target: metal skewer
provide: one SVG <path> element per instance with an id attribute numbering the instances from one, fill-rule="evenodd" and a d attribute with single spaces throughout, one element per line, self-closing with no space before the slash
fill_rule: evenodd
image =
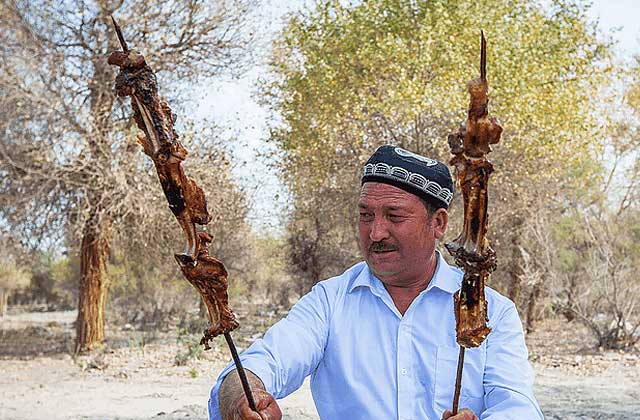
<path id="1" fill-rule="evenodd" d="M 255 412 L 257 411 L 250 387 L 245 372 L 238 354 L 237 350 L 230 333 L 224 333 L 224 336 L 232 355 L 241 383 L 250 408 Z"/>
<path id="2" fill-rule="evenodd" d="M 453 415 L 456 415 L 458 411 L 459 399 L 461 388 L 461 384 L 464 362 L 465 348 L 461 346 L 460 347 L 459 355 L 458 359 L 456 379 L 454 395 L 453 401 L 452 408 Z"/>
<path id="3" fill-rule="evenodd" d="M 484 280 L 495 268 L 495 254 L 489 246 L 485 238 L 486 232 L 486 202 L 470 200 L 464 195 L 465 215 L 465 229 L 453 243 L 447 243 L 447 248 L 451 254 L 456 257 L 456 263 L 465 273 L 465 280 L 471 272 L 477 276 L 485 276 L 480 278 L 484 284 Z M 491 330 L 486 325 L 485 319 L 484 334 L 477 342 L 463 342 L 458 335 L 457 340 L 460 346 L 452 408 L 453 416 L 458 413 L 465 354 L 465 347 L 478 347 Z M 470 207 L 473 202 L 471 211 L 476 211 L 484 205 L 485 214 L 482 220 L 475 220 L 481 227 L 475 228 L 476 236 L 468 234 L 470 231 L 465 230 L 470 219 L 467 219 L 467 211 Z M 481 152 L 481 159 L 485 159 L 485 155 L 490 151 L 489 144 L 497 143 L 502 129 L 494 120 L 492 124 L 500 130 L 494 135 L 484 133 L 481 137 L 476 129 L 471 133 L 478 136 L 475 141 L 486 142 L 486 151 Z M 470 297 L 467 292 L 463 294 L 465 284 L 463 279 L 463 286 L 454 297 L 454 306 L 457 328 L 460 321 L 460 309 L 469 302 Z M 486 39 L 481 29 L 480 79 L 483 83 L 478 85 L 487 89 L 486 81 L 487 74 L 486 67 Z M 484 109 L 480 109 L 481 115 L 476 115 L 479 111 L 473 108 L 479 104 L 474 104 L 474 95 L 470 88 L 471 99 L 468 121 L 473 119 L 477 122 L 480 117 L 486 118 L 488 113 L 487 106 L 489 100 L 485 97 Z M 454 151 L 454 144 L 449 139 L 452 152 L 457 158 L 463 155 L 466 169 L 469 158 L 464 155 L 467 151 L 463 137 L 457 137 L 461 140 L 459 147 L 463 147 L 462 154 L 458 151 Z M 479 244 L 476 251 L 471 254 L 466 252 L 464 248 L 465 241 L 470 240 Z M 488 187 L 488 176 L 494 168 L 489 164 L 488 173 L 486 173 L 484 191 L 485 195 Z M 479 327 L 476 331 L 482 331 Z M 475 304 L 480 304 L 476 300 Z M 486 90 L 485 95 L 489 94 Z"/>
<path id="4" fill-rule="evenodd" d="M 118 39 L 123 49 L 123 52 L 128 53 L 129 49 L 125 40 L 122 33 L 121 29 L 117 23 L 112 14 L 111 17 Z"/>
<path id="5" fill-rule="evenodd" d="M 224 336 L 231 353 L 237 371 L 246 397 L 250 408 L 255 412 L 257 412 L 256 406 L 248 380 L 240 359 L 234 342 L 229 332 L 226 332 Z M 119 41 L 124 53 L 128 53 L 129 49 L 124 37 L 121 29 L 112 15 L 111 18 Z"/>

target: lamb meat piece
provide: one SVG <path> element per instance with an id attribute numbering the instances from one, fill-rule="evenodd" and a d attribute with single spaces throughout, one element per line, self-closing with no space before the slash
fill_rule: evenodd
<path id="1" fill-rule="evenodd" d="M 208 342 L 216 336 L 230 332 L 239 326 L 234 314 L 229 308 L 228 299 L 228 273 L 222 262 L 208 254 L 208 246 L 212 239 L 210 234 L 203 232 L 198 232 L 200 246 L 197 257 L 197 264 L 185 264 L 176 256 L 178 262 L 185 277 L 198 291 L 203 298 L 208 310 L 209 318 L 209 328 L 205 331 L 200 343 L 204 345 L 206 350 L 210 348 Z"/>
<path id="2" fill-rule="evenodd" d="M 185 233 L 187 243 L 185 252 L 176 254 L 175 257 L 184 275 L 200 294 L 207 307 L 210 324 L 200 343 L 209 349 L 208 342 L 217 335 L 227 333 L 238 327 L 238 323 L 228 304 L 227 287 L 227 271 L 221 262 L 208 254 L 208 246 L 212 239 L 210 235 L 196 230 L 196 224 L 207 225 L 212 218 L 208 211 L 203 190 L 195 181 L 187 177 L 181 163 L 188 155 L 187 151 L 179 141 L 178 136 L 174 129 L 175 117 L 167 103 L 158 96 L 156 76 L 140 53 L 127 48 L 116 24 L 116 28 L 124 50 L 112 53 L 108 59 L 109 64 L 118 66 L 120 70 L 116 78 L 115 90 L 118 95 L 131 97 L 135 123 L 145 133 L 137 138 L 143 150 L 153 161 L 161 184 L 171 210 Z"/>
<path id="3" fill-rule="evenodd" d="M 453 157 L 450 162 L 456 168 L 457 182 L 462 192 L 464 205 L 464 222 L 461 234 L 453 241 L 446 244 L 449 253 L 455 257 L 456 263 L 464 272 L 461 289 L 454 297 L 457 341 L 464 348 L 480 346 L 491 330 L 488 326 L 487 305 L 484 292 L 485 281 L 496 267 L 496 256 L 486 240 L 487 226 L 488 182 L 494 166 L 485 157 L 491 150 L 490 145 L 499 142 L 502 130 L 496 119 L 488 117 L 488 86 L 486 78 L 486 42 L 482 34 L 481 53 L 481 77 L 470 81 L 467 86 L 470 96 L 470 102 L 467 120 L 456 133 L 450 135 L 448 139 Z"/>
<path id="4" fill-rule="evenodd" d="M 145 133 L 137 138 L 144 151 L 153 161 L 162 187 L 170 208 L 185 233 L 187 240 L 186 249 L 181 258 L 186 262 L 195 260 L 199 244 L 195 224 L 206 225 L 212 218 L 208 212 L 203 190 L 192 180 L 187 177 L 181 164 L 187 157 L 188 153 L 180 142 L 174 128 L 176 117 L 172 112 L 168 104 L 158 96 L 156 76 L 139 52 L 131 50 L 126 53 L 119 51 L 112 53 L 107 61 L 121 68 L 116 78 L 115 92 L 121 97 L 131 96 L 135 123 Z"/>

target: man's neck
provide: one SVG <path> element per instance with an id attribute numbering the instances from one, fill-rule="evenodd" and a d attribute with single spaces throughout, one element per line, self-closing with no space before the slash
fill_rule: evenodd
<path id="1" fill-rule="evenodd" d="M 384 284 L 385 288 L 391 297 L 396 307 L 403 316 L 413 301 L 421 292 L 427 288 L 433 277 L 437 267 L 438 256 L 435 252 L 428 262 L 427 267 L 428 268 L 426 273 L 415 281 L 406 285 L 398 286 Z"/>

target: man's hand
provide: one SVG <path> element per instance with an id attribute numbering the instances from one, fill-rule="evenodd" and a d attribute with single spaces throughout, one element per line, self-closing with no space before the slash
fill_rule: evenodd
<path id="1" fill-rule="evenodd" d="M 253 395 L 254 401 L 256 404 L 257 413 L 250 409 L 247 399 L 244 395 L 237 399 L 231 406 L 227 413 L 223 413 L 223 420 L 281 420 L 282 416 L 281 410 L 275 400 L 270 394 L 263 390 L 254 390 Z"/>
<path id="2" fill-rule="evenodd" d="M 265 389 L 264 385 L 260 379 L 250 371 L 245 369 L 246 374 L 258 412 L 255 412 L 250 408 L 242 387 L 238 374 L 235 370 L 229 373 L 224 379 L 218 392 L 220 412 L 223 420 L 281 420 L 282 416 L 281 410 L 273 397 Z"/>
<path id="3" fill-rule="evenodd" d="M 470 410 L 466 408 L 461 410 L 454 416 L 451 410 L 446 410 L 442 416 L 442 420 L 478 420 L 478 417 Z"/>

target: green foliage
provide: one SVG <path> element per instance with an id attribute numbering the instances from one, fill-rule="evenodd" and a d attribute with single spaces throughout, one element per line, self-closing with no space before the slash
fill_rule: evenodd
<path id="1" fill-rule="evenodd" d="M 28 286 L 31 279 L 31 273 L 27 270 L 17 265 L 16 262 L 11 259 L 2 258 L 4 259 L 0 259 L 0 289 L 13 290 Z"/>
<path id="2" fill-rule="evenodd" d="M 391 143 L 447 161 L 449 154 L 446 138 L 464 119 L 469 97 L 464 84 L 479 75 L 479 31 L 484 28 L 488 41 L 488 77 L 490 89 L 490 114 L 498 117 L 505 129 L 502 140 L 490 156 L 497 170 L 491 181 L 491 232 L 498 247 L 510 244 L 525 220 L 533 216 L 538 206 L 567 207 L 577 198 L 586 202 L 589 198 L 576 192 L 592 192 L 601 180 L 601 167 L 596 160 L 602 149 L 596 97 L 609 71 L 609 45 L 598 40 L 597 28 L 586 20 L 586 6 L 567 0 L 553 1 L 547 9 L 535 2 L 523 0 L 455 1 L 429 1 L 371 0 L 349 8 L 336 1 L 323 2 L 305 16 L 293 17 L 276 46 L 271 66 L 276 79 L 264 87 L 267 102 L 281 115 L 282 124 L 272 130 L 272 140 L 281 152 L 281 171 L 294 199 L 294 210 L 288 233 L 303 261 L 315 261 L 316 270 L 298 265 L 308 279 L 334 272 L 358 257 L 353 228 L 356 194 L 362 163 L 379 144 Z M 457 220 L 460 206 L 459 197 L 454 204 L 452 220 Z"/>
<path id="3" fill-rule="evenodd" d="M 200 343 L 200 339 L 195 335 L 191 334 L 188 330 L 180 328 L 178 331 L 177 343 L 179 347 L 174 359 L 175 366 L 184 366 L 191 360 L 197 360 L 202 356 L 204 349 Z M 197 375 L 197 371 L 195 377 L 192 372 L 194 379 Z"/>
<path id="4" fill-rule="evenodd" d="M 285 126 L 275 132 L 274 140 L 291 160 L 285 160 L 286 176 L 294 191 L 312 181 L 324 185 L 323 177 L 342 168 L 335 154 L 345 153 L 351 155 L 368 151 L 383 140 L 396 140 L 419 151 L 446 153 L 445 136 L 464 120 L 464 109 L 468 101 L 464 82 L 478 76 L 479 48 L 479 30 L 484 27 L 489 41 L 488 59 L 492 114 L 500 117 L 506 129 L 505 140 L 514 155 L 519 155 L 523 164 L 539 163 L 539 157 L 553 158 L 557 162 L 570 158 L 558 171 L 590 154 L 593 144 L 585 135 L 597 124 L 589 110 L 595 105 L 593 95 L 605 71 L 595 65 L 607 56 L 607 47 L 597 41 L 595 29 L 587 23 L 583 9 L 569 1 L 557 1 L 548 12 L 530 2 L 495 0 L 481 3 L 470 1 L 435 2 L 371 1 L 352 8 L 340 6 L 339 2 L 325 2 L 309 16 L 294 19 L 286 31 L 273 61 L 273 68 L 280 79 L 268 87 L 273 103 L 284 118 Z M 314 175 L 313 179 L 293 177 L 303 169 Z M 389 124 L 394 136 L 383 139 L 385 124 Z M 419 119 L 425 126 L 417 127 Z"/>
<path id="5" fill-rule="evenodd" d="M 77 306 L 78 294 L 78 288 L 80 273 L 80 265 L 78 256 L 72 256 L 70 257 L 65 257 L 52 261 L 48 271 L 50 277 L 53 283 L 53 292 L 55 299 L 61 307 L 70 308 Z"/>
<path id="6" fill-rule="evenodd" d="M 64 309 L 71 309 L 77 304 L 79 273 L 79 259 L 73 256 L 57 256 L 51 253 L 35 252 L 20 257 L 29 261 L 29 267 L 20 270 L 27 273 L 27 278 L 23 280 L 20 290 L 14 294 L 15 301 L 23 304 L 35 303 L 46 304 L 49 308 Z"/>
<path id="7" fill-rule="evenodd" d="M 141 255 L 131 255 L 117 254 L 112 257 L 108 267 L 108 273 L 111 284 L 110 303 L 112 310 L 108 315 L 110 320 L 119 323 L 131 323 L 144 330 L 168 329 L 170 319 L 178 314 L 190 311 L 197 307 L 198 297 L 197 293 L 189 283 L 182 278 L 172 256 L 158 257 L 153 262 Z"/>
<path id="8" fill-rule="evenodd" d="M 263 299 L 271 303 L 284 307 L 289 308 L 290 304 L 289 300 L 293 293 L 291 279 L 287 274 L 287 248 L 285 238 L 270 235 L 257 236 L 255 242 L 255 259 L 259 265 L 255 270 L 255 274 L 252 278 L 252 283 L 250 286 L 251 294 L 254 298 Z"/>

